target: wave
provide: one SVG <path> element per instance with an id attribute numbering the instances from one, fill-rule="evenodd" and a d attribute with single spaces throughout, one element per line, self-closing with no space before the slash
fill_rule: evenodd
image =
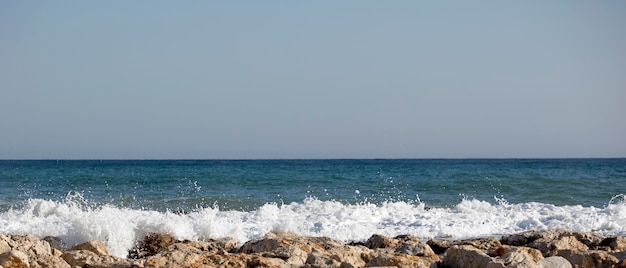
<path id="1" fill-rule="evenodd" d="M 465 199 L 452 208 L 427 207 L 424 203 L 393 202 L 352 204 L 308 198 L 300 202 L 285 204 L 267 203 L 252 211 L 221 210 L 217 207 L 202 208 L 186 214 L 124 208 L 110 205 L 90 206 L 79 197 L 60 201 L 30 199 L 21 208 L 12 208 L 0 213 L 0 232 L 16 234 L 29 234 L 41 237 L 50 236 L 60 237 L 68 246 L 91 240 L 99 240 L 105 243 L 112 255 L 126 257 L 128 250 L 149 232 L 168 233 L 180 239 L 197 240 L 211 238 L 234 237 L 243 242 L 259 237 L 269 232 L 293 232 L 308 236 L 326 236 L 346 242 L 367 240 L 374 233 L 390 236 L 409 234 L 425 239 L 432 238 L 460 239 L 483 236 L 497 236 L 535 229 L 549 229 L 564 228 L 577 231 L 593 231 L 605 235 L 626 235 L 626 199 L 624 195 L 617 195 L 604 208 L 577 206 L 559 206 L 535 202 L 516 204 L 510 204 L 499 198 L 495 204 L 477 199 Z"/>

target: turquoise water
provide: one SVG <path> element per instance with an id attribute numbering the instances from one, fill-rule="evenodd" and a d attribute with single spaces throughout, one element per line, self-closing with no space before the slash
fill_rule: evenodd
<path id="1" fill-rule="evenodd" d="M 59 236 L 71 242 L 79 242 L 94 239 L 105 241 L 114 254 L 124 256 L 127 249 L 147 232 L 153 231 L 169 233 L 184 239 L 231 236 L 243 241 L 260 236 L 269 231 L 291 231 L 306 235 L 327 236 L 346 241 L 363 240 L 374 232 L 388 235 L 411 234 L 421 237 L 462 237 L 496 235 L 534 229 L 564 228 L 613 234 L 626 234 L 626 159 L 480 159 L 450 160 L 444 159 L 400 160 L 183 160 L 143 161 L 0 161 L 0 232 L 24 233 Z"/>

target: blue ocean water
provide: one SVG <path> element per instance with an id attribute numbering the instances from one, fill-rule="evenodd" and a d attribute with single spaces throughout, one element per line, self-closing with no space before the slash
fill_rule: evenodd
<path id="1" fill-rule="evenodd" d="M 124 256 L 133 243 L 148 232 L 170 233 L 182 239 L 197 239 L 228 236 L 236 237 L 243 242 L 271 231 L 290 231 L 306 235 L 327 236 L 346 241 L 364 240 L 375 232 L 388 235 L 411 234 L 424 238 L 437 237 L 465 238 L 475 236 L 499 235 L 533 229 L 565 228 L 609 234 L 626 234 L 626 159 L 616 159 L 428 159 L 360 160 L 152 160 L 0 161 L 0 232 L 58 236 L 70 243 L 78 243 L 93 239 L 104 241 L 114 254 Z"/>

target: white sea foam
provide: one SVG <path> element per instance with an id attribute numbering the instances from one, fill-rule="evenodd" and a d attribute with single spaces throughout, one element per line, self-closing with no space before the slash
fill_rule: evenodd
<path id="1" fill-rule="evenodd" d="M 270 231 L 288 231 L 310 236 L 326 236 L 345 241 L 363 241 L 375 233 L 391 236 L 402 234 L 410 234 L 423 238 L 453 238 L 458 239 L 481 236 L 495 236 L 533 229 L 545 229 L 564 228 L 580 231 L 594 231 L 606 235 L 626 235 L 626 202 L 622 201 L 613 201 L 603 208 L 576 206 L 561 206 L 539 203 L 508 204 L 502 199 L 496 204 L 468 198 L 452 208 L 427 208 L 421 203 L 389 202 L 381 204 L 364 204 L 352 205 L 331 201 L 322 201 L 310 198 L 301 202 L 281 205 L 267 204 L 253 211 L 223 211 L 218 208 L 206 208 L 187 214 L 180 215 L 168 212 L 137 210 L 107 206 L 91 208 L 73 200 L 62 202 L 37 199 L 32 199 L 21 209 L 14 209 L 0 213 L 0 232 L 16 234 L 31 234 L 42 237 L 50 235 L 61 237 L 69 246 L 94 239 L 103 241 L 113 255 L 125 257 L 134 243 L 149 232 L 169 233 L 180 239 L 200 239 L 233 236 L 242 242 L 259 237 Z"/>

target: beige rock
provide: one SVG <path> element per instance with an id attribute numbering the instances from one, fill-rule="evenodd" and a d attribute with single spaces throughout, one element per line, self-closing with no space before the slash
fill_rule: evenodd
<path id="1" fill-rule="evenodd" d="M 11 248 L 8 243 L 7 241 L 3 240 L 0 237 L 0 254 L 6 252 L 10 251 L 11 249 Z"/>
<path id="2" fill-rule="evenodd" d="M 311 253 L 309 255 L 306 261 L 306 265 L 307 265 L 311 267 L 321 267 L 336 268 L 340 267 L 341 263 L 340 263 L 335 259 L 328 255 L 327 252 L 319 250 L 320 249 L 313 249 Z M 360 267 L 358 266 L 352 266 L 355 267 Z"/>
<path id="3" fill-rule="evenodd" d="M 542 268 L 572 268 L 572 264 L 566 259 L 560 256 L 552 256 L 541 260 L 537 262 L 538 266 Z"/>
<path id="4" fill-rule="evenodd" d="M 513 246 L 503 245 L 495 251 L 496 255 L 498 256 L 502 256 L 510 252 L 517 251 L 523 251 L 532 257 L 533 262 L 537 262 L 545 258 L 543 257 L 542 253 L 539 250 L 532 248 L 520 246 Z"/>
<path id="5" fill-rule="evenodd" d="M 416 256 L 404 254 L 399 254 L 389 250 L 380 250 L 376 251 L 376 255 L 367 264 L 367 266 L 394 266 L 400 268 L 437 268 L 437 262 L 433 261 L 429 258 L 420 256 Z"/>
<path id="6" fill-rule="evenodd" d="M 459 240 L 434 240 L 432 239 L 426 242 L 432 249 L 435 253 L 440 254 L 444 253 L 447 249 L 455 245 L 470 245 L 482 250 L 489 254 L 493 254 L 493 252 L 502 246 L 501 242 L 497 238 L 493 237 L 489 237 L 487 238 L 482 238 Z"/>
<path id="7" fill-rule="evenodd" d="M 36 268 L 40 267 L 45 268 L 70 268 L 71 266 L 63 259 L 59 256 L 40 255 L 42 256 L 37 256 L 37 258 L 33 260 L 33 259 L 29 260 L 32 262 L 30 262 L 31 268 Z"/>
<path id="8" fill-rule="evenodd" d="M 251 260 L 251 256 L 244 254 L 230 254 L 226 253 L 222 254 L 214 253 L 209 253 L 204 256 L 202 266 L 207 267 L 211 267 L 218 268 L 225 267 L 223 268 L 231 267 L 235 268 L 240 267 L 246 267 Z"/>
<path id="9" fill-rule="evenodd" d="M 398 242 L 396 239 L 390 238 L 383 235 L 378 234 L 374 234 L 366 241 L 365 246 L 371 249 L 382 248 L 394 248 L 397 246 Z"/>
<path id="10" fill-rule="evenodd" d="M 417 256 L 424 257 L 428 258 L 435 262 L 440 262 L 441 260 L 439 256 L 433 251 L 429 245 L 418 242 L 412 241 L 403 241 L 395 248 L 395 252 L 397 253 Z"/>
<path id="11" fill-rule="evenodd" d="M 511 250 L 502 256 L 497 258 L 497 259 L 502 261 L 506 267 L 511 268 L 540 268 L 533 258 L 527 251 L 523 250 Z"/>
<path id="12" fill-rule="evenodd" d="M 457 245 L 449 248 L 446 252 L 443 259 L 443 263 L 444 267 L 457 268 L 495 268 L 499 267 L 504 268 L 505 264 L 501 262 L 495 260 L 488 255 L 482 251 L 472 246 L 468 245 Z"/>
<path id="13" fill-rule="evenodd" d="M 326 251 L 327 256 L 334 261 L 339 263 L 341 268 L 358 267 L 364 267 L 368 261 L 372 258 L 373 251 L 370 249 L 363 246 L 353 246 L 346 245 L 339 247 L 334 247 L 327 250 Z"/>
<path id="14" fill-rule="evenodd" d="M 617 264 L 619 261 L 617 258 L 607 252 L 603 251 L 592 250 L 583 252 L 575 250 L 568 249 L 566 250 L 559 250 L 558 255 L 563 257 L 569 261 L 574 267 L 587 268 L 610 268 Z"/>
<path id="15" fill-rule="evenodd" d="M 85 250 L 71 250 L 64 253 L 61 257 L 72 267 L 79 267 L 102 268 L 107 268 L 130 267 L 135 263 L 130 260 L 122 258 L 111 256 L 105 256 L 99 255 L 91 251 Z"/>
<path id="16" fill-rule="evenodd" d="M 280 259 L 274 258 L 270 258 L 255 256 L 250 261 L 246 267 L 253 267 L 274 268 L 288 268 L 292 267 L 291 265 L 287 264 L 283 261 Z"/>
<path id="17" fill-rule="evenodd" d="M 145 267 L 196 267 L 203 263 L 205 257 L 204 252 L 190 245 L 182 243 L 177 243 L 170 246 L 166 249 L 152 256 L 148 257 L 145 261 Z"/>
<path id="18" fill-rule="evenodd" d="M 75 246 L 70 249 L 73 250 L 87 250 L 102 256 L 109 255 L 108 249 L 106 247 L 102 242 L 96 240 L 92 240 Z"/>
<path id="19" fill-rule="evenodd" d="M 28 268 L 30 267 L 29 258 L 27 254 L 21 251 L 15 250 L 11 250 L 0 254 L 0 266 L 4 267 L 5 268 Z"/>
<path id="20" fill-rule="evenodd" d="M 582 252 L 589 249 L 586 245 L 577 240 L 577 238 L 573 236 L 562 236 L 564 237 L 557 238 L 553 240 L 546 239 L 544 238 L 538 239 L 527 245 L 530 247 L 540 250 L 544 257 L 553 256 L 558 255 L 559 250 L 570 250 Z"/>
<path id="21" fill-rule="evenodd" d="M 559 240 L 564 237 L 573 237 L 588 248 L 597 248 L 598 246 L 604 238 L 603 236 L 590 232 L 578 232 L 562 229 L 555 229 L 553 230 L 533 230 L 511 235 L 506 235 L 501 238 L 502 244 L 517 246 L 538 247 L 542 247 L 547 250 L 542 250 L 543 253 L 555 251 L 559 249 L 548 249 L 553 246 L 551 242 Z M 583 249 L 579 245 L 576 246 Z"/>
<path id="22" fill-rule="evenodd" d="M 266 236 L 246 242 L 238 251 L 240 253 L 254 254 L 255 253 L 261 254 L 266 257 L 283 259 L 289 264 L 295 266 L 303 266 L 306 262 L 313 249 L 327 249 L 344 246 L 341 242 L 329 238 L 321 237 L 303 237 L 293 233 L 268 233 Z"/>
<path id="23" fill-rule="evenodd" d="M 50 246 L 48 242 L 39 239 L 33 236 L 29 235 L 12 235 L 10 241 L 7 241 L 11 247 L 15 250 L 19 250 L 26 253 L 31 257 L 39 255 L 51 255 L 52 251 Z"/>

